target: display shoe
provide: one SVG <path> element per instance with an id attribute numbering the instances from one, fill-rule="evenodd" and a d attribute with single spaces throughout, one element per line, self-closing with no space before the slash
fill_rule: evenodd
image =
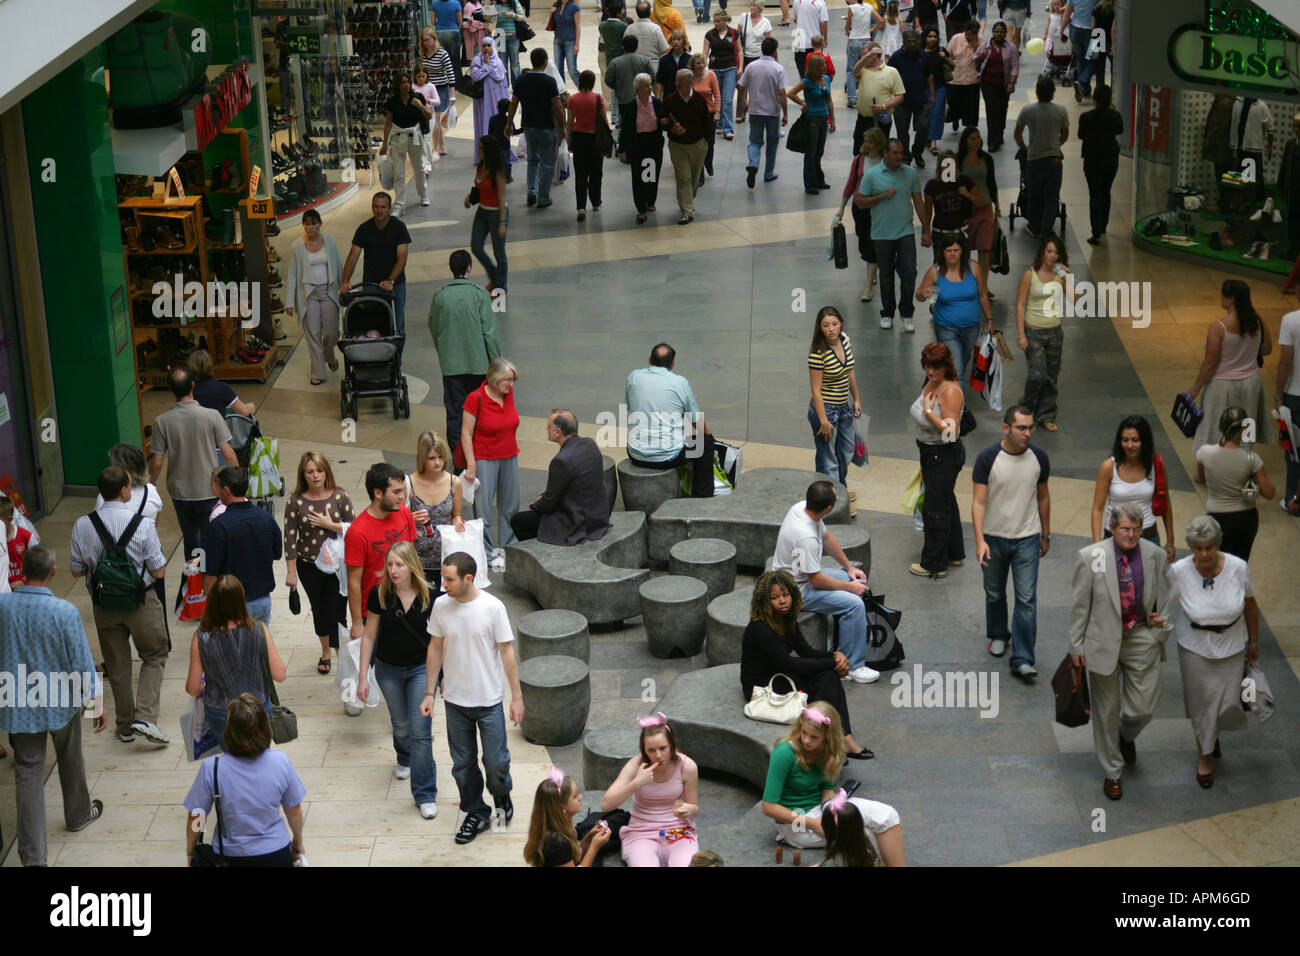
<path id="1" fill-rule="evenodd" d="M 242 174 L 238 168 L 234 166 L 233 159 L 228 157 L 225 161 L 223 169 L 223 175 L 227 184 L 226 188 L 234 190 L 242 189 L 243 185 Z"/>
<path id="2" fill-rule="evenodd" d="M 270 308 L 273 313 L 284 312 L 284 306 L 279 297 L 273 294 L 270 299 Z"/>
<path id="3" fill-rule="evenodd" d="M 140 231 L 137 225 L 126 226 L 124 231 L 126 248 L 130 252 L 140 252 L 141 248 L 139 240 Z"/>
<path id="4" fill-rule="evenodd" d="M 266 236 L 271 237 L 278 236 L 280 233 L 280 229 L 274 220 L 268 220 L 265 228 Z"/>
<path id="5" fill-rule="evenodd" d="M 1224 247 L 1221 238 L 1220 233 L 1216 231 L 1210 234 L 1209 245 L 1212 250 L 1218 251 L 1222 251 Z"/>
<path id="6" fill-rule="evenodd" d="M 222 177 L 223 169 L 222 164 L 219 162 L 212 165 L 212 180 L 209 189 L 214 191 L 224 188 L 222 182 Z"/>
<path id="7" fill-rule="evenodd" d="M 281 258 L 280 254 L 272 247 L 268 246 L 266 252 L 266 261 L 272 263 L 279 262 Z"/>
<path id="8" fill-rule="evenodd" d="M 283 286 L 283 281 L 277 270 L 273 266 L 268 268 L 267 275 L 267 283 L 270 288 L 277 288 Z"/>
<path id="9" fill-rule="evenodd" d="M 1271 218 L 1275 210 L 1273 196 L 1268 196 L 1265 201 L 1264 204 L 1248 218 L 1252 221 L 1259 221 L 1265 219 L 1266 217 Z M 1280 221 L 1280 217 L 1276 221 Z"/>
<path id="10" fill-rule="evenodd" d="M 154 231 L 154 236 L 156 244 L 164 249 L 175 250 L 183 248 L 185 243 L 174 235 L 169 228 L 163 225 L 158 225 Z"/>
<path id="11" fill-rule="evenodd" d="M 140 237 L 140 241 L 141 251 L 146 252 L 151 252 L 155 250 L 156 244 L 154 236 L 151 231 L 146 230 L 141 232 Z"/>
<path id="12" fill-rule="evenodd" d="M 1265 242 L 1261 244 L 1258 255 L 1259 261 L 1265 261 L 1269 260 L 1271 253 L 1271 243 Z"/>
<path id="13" fill-rule="evenodd" d="M 1258 240 L 1253 242 L 1248 251 L 1243 254 L 1243 258 L 1250 259 L 1256 258 L 1260 253 L 1264 245 L 1264 243 Z"/>
<path id="14" fill-rule="evenodd" d="M 225 209 L 222 213 L 222 224 L 221 245 L 229 247 L 234 244 L 236 240 L 236 217 L 233 209 Z"/>

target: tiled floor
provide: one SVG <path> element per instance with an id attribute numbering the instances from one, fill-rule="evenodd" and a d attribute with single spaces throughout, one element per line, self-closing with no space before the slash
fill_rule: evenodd
<path id="1" fill-rule="evenodd" d="M 824 256 L 839 189 L 816 199 L 800 190 L 797 158 L 781 150 L 779 182 L 748 191 L 743 182 L 745 125 L 736 141 L 717 143 L 717 174 L 698 195 L 696 223 L 679 229 L 670 177 L 661 190 L 657 220 L 636 227 L 625 166 L 607 161 L 604 209 L 575 225 L 571 185 L 557 186 L 550 211 L 523 208 L 523 165 L 516 165 L 510 238 L 511 306 L 500 322 L 503 351 L 520 365 L 522 500 L 540 490 L 553 449 L 544 441 L 543 418 L 554 405 L 570 405 L 592 436 L 601 413 L 616 414 L 626 375 L 658 340 L 671 341 L 715 432 L 744 446 L 745 467 L 812 467 L 804 361 L 812 316 L 823 303 L 841 306 L 857 351 L 872 463 L 848 477 L 874 541 L 873 585 L 904 611 L 909 665 L 994 671 L 983 649 L 980 578 L 971 564 L 937 584 L 905 574 L 920 545 L 896 503 L 916 464 L 903 417 L 920 384 L 918 352 L 931 339 L 919 309 L 917 335 L 878 329 L 879 302 L 858 302 L 865 271 L 860 261 L 837 273 Z M 862 774 L 865 794 L 897 804 L 903 816 L 911 862 L 925 864 L 1280 864 L 1300 860 L 1300 754 L 1295 745 L 1300 618 L 1291 599 L 1300 528 L 1272 505 L 1263 507 L 1253 567 L 1264 617 L 1264 664 L 1280 703 L 1274 722 L 1225 739 L 1220 785 L 1204 793 L 1191 780 L 1193 753 L 1175 664 L 1162 665 L 1163 695 L 1157 718 L 1140 739 L 1141 758 L 1119 805 L 1102 800 L 1090 733 L 1054 725 L 1045 675 L 1031 691 L 1000 672 L 1000 715 L 989 720 L 961 711 L 894 708 L 886 682 L 850 691 L 851 713 L 880 758 Z M 1071 552 L 1088 535 L 1093 479 L 1122 414 L 1147 414 L 1169 463 L 1176 526 L 1202 510 L 1203 490 L 1190 482 L 1191 444 L 1168 425 L 1167 408 L 1196 373 L 1206 326 L 1217 318 L 1218 271 L 1152 257 L 1127 243 L 1131 164 L 1122 159 L 1109 235 L 1098 249 L 1079 242 L 1087 227 L 1086 189 L 1071 142 L 1062 197 L 1070 206 L 1070 260 L 1080 277 L 1152 283 L 1151 323 L 1142 329 L 1120 318 L 1067 320 L 1059 433 L 1035 436 L 1052 460 L 1054 550 L 1042 564 L 1039 667 L 1052 668 L 1063 652 Z M 488 833 L 469 848 L 454 847 L 455 799 L 440 717 L 434 721 L 442 813 L 434 823 L 419 819 L 405 783 L 394 780 L 386 709 L 345 717 L 329 680 L 315 675 L 316 641 L 278 595 L 272 628 L 291 669 L 283 697 L 299 715 L 303 736 L 287 747 L 308 789 L 306 843 L 313 865 L 518 863 L 534 788 L 552 759 L 575 775 L 581 766 L 580 745 L 545 750 L 510 732 L 518 818 L 507 834 Z M 337 382 L 311 388 L 302 346 L 268 385 L 241 385 L 241 398 L 258 402 L 263 430 L 281 440 L 281 467 L 290 473 L 304 449 L 327 454 L 342 485 L 359 497 L 363 469 L 380 458 L 408 467 L 420 429 L 444 427 L 439 369 L 423 317 L 453 249 L 467 246 L 469 214 L 459 204 L 471 178 L 468 116 L 432 177 L 434 206 L 413 209 L 406 370 L 412 389 L 412 418 L 396 422 L 382 402 L 363 403 L 355 431 L 339 427 Z M 180 804 L 196 769 L 170 749 L 120 745 L 106 733 L 85 744 L 91 786 L 109 807 L 103 820 L 75 836 L 62 830 L 57 779 L 49 781 L 51 862 L 62 865 L 180 864 L 184 822 Z M 647 656 L 639 623 L 593 634 L 591 728 L 629 720 L 644 708 L 641 681 L 651 678 L 661 696 L 675 675 L 705 661 L 659 661 Z M 722 831 L 758 798 L 735 781 L 705 775 L 701 832 Z M 999 325 L 1009 329 L 1016 282 L 1034 247 L 1020 222 L 1010 239 L 1014 271 L 992 279 Z M 160 722 L 171 733 L 187 700 L 181 687 L 189 639 L 177 627 Z M 364 190 L 324 223 L 344 247 L 369 208 Z M 851 156 L 843 113 L 824 164 L 831 183 L 842 184 Z M 67 498 L 40 528 L 59 547 L 86 503 Z M 996 438 L 998 416 L 975 400 L 980 429 L 967 441 L 967 458 Z M 997 155 L 1004 214 L 1018 191 L 1011 147 Z M 1284 308 L 1260 282 L 1255 301 L 1274 337 Z M 97 652 L 85 589 L 62 576 L 57 582 L 83 612 Z M 1006 400 L 1018 398 L 1026 364 L 1019 353 L 1007 369 Z M 12 834 L 13 783 L 0 775 L 0 818 Z M 514 618 L 536 607 L 528 596 L 498 590 Z M 159 528 L 170 554 L 180 537 L 169 508 Z M 1284 474 L 1278 448 L 1259 448 L 1276 482 Z M 157 391 L 146 396 L 146 420 L 168 405 Z M 960 509 L 969 518 L 969 475 L 957 484 Z M 277 244 L 286 253 L 298 230 L 286 230 Z M 1104 832 L 1093 825 L 1099 803 L 1107 812 Z M 292 345 L 300 338 L 295 320 L 285 319 Z M 1263 368 L 1268 388 L 1275 373 L 1275 356 Z M 1009 121 L 1028 99 L 1022 88 Z"/>

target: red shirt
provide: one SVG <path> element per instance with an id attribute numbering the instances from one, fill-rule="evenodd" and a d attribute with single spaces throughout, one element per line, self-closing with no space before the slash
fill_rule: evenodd
<path id="1" fill-rule="evenodd" d="M 572 94 L 569 99 L 569 107 L 573 112 L 573 131 L 578 132 L 594 132 L 596 127 L 596 116 L 598 108 L 598 95 L 592 91 Z"/>
<path id="2" fill-rule="evenodd" d="M 510 458 L 519 455 L 516 434 L 520 421 L 513 398 L 513 388 L 505 395 L 504 404 L 500 405 L 486 394 L 486 383 L 469 395 L 462 407 L 476 417 L 472 439 L 475 459 L 493 460 Z"/>
<path id="3" fill-rule="evenodd" d="M 28 548 L 31 537 L 31 532 L 21 527 L 16 527 L 15 536 L 7 542 L 8 564 L 8 577 L 11 588 L 25 583 L 25 579 L 22 573 L 22 567 L 24 556 Z"/>
<path id="4" fill-rule="evenodd" d="M 806 59 L 817 57 L 823 59 L 825 64 L 824 75 L 829 79 L 833 79 L 836 73 L 833 62 L 829 54 L 816 52 L 809 52 Z M 807 69 L 805 60 L 805 70 Z"/>
<path id="5" fill-rule="evenodd" d="M 349 526 L 345 539 L 345 564 L 349 567 L 362 567 L 362 583 L 361 606 L 365 615 L 370 592 L 381 579 L 385 571 L 387 553 L 392 544 L 402 541 L 415 541 L 416 527 L 411 511 L 406 506 L 382 520 L 374 518 L 367 509 L 362 511 Z"/>

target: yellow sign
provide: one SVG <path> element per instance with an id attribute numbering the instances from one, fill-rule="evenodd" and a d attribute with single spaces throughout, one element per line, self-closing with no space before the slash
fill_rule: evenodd
<path id="1" fill-rule="evenodd" d="M 274 217 L 273 201 L 269 198 L 251 198 L 240 201 L 246 207 L 249 217 L 255 219 L 270 219 Z"/>

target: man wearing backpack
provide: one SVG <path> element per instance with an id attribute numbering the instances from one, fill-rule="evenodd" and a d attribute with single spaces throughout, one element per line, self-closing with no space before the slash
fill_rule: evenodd
<path id="1" fill-rule="evenodd" d="M 166 563 L 153 521 L 143 519 L 144 497 L 138 508 L 131 505 L 131 478 L 124 469 L 111 465 L 101 472 L 97 485 L 105 503 L 93 513 L 79 517 L 72 530 L 70 567 L 73 577 L 87 577 L 106 676 L 113 691 L 118 739 L 125 744 L 134 741 L 138 734 L 153 743 L 166 744 L 171 741 L 158 725 L 163 674 L 169 650 L 164 609 L 150 583 L 164 576 Z M 132 640 L 142 663 L 137 690 L 132 687 Z"/>

